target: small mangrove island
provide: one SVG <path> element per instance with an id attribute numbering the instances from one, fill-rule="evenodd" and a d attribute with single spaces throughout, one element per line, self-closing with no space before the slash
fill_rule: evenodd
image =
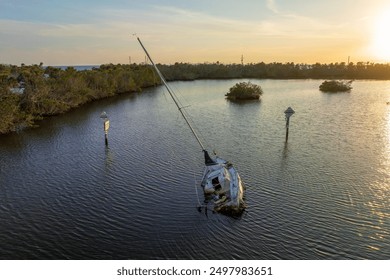
<path id="1" fill-rule="evenodd" d="M 352 80 L 348 81 L 340 81 L 332 80 L 330 81 L 324 81 L 319 87 L 320 91 L 325 92 L 343 92 L 350 91 L 352 88 L 351 83 L 352 85 Z"/>
<path id="2" fill-rule="evenodd" d="M 263 92 L 262 88 L 258 85 L 254 84 L 250 82 L 239 82 L 234 85 L 234 86 L 230 88 L 229 92 L 225 95 L 227 99 L 232 100 L 258 100 L 263 93 Z"/>

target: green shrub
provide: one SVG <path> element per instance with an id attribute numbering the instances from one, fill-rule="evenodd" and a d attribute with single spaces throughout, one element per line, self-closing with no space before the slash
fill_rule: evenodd
<path id="1" fill-rule="evenodd" d="M 250 82 L 241 82 L 234 85 L 234 86 L 230 88 L 229 92 L 225 95 L 227 99 L 238 100 L 247 100 L 260 99 L 260 97 L 263 93 L 262 89 L 259 85 L 253 84 Z"/>
<path id="2" fill-rule="evenodd" d="M 351 82 L 352 84 L 352 80 L 347 82 L 341 81 L 332 80 L 330 81 L 324 81 L 319 87 L 320 91 L 327 92 L 342 92 L 349 91 L 352 89 Z"/>

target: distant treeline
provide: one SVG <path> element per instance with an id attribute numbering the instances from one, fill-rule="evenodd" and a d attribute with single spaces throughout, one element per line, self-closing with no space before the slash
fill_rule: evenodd
<path id="1" fill-rule="evenodd" d="M 158 76 L 150 65 L 119 65 L 107 64 L 91 70 L 79 71 L 71 67 L 64 69 L 53 67 L 45 67 L 41 64 L 28 66 L 0 65 L 0 134 L 11 132 L 24 127 L 33 126 L 35 121 L 47 116 L 60 114 L 91 101 L 124 93 L 139 92 L 144 88 L 160 84 Z M 193 64 L 183 63 L 177 63 L 173 65 L 157 65 L 167 80 L 226 79 L 236 78 L 305 79 L 390 79 L 390 64 L 359 63 L 355 64 L 351 63 L 317 64 L 310 65 L 306 64 L 283 63 L 231 64 L 227 65 L 218 63 Z"/>
<path id="2" fill-rule="evenodd" d="M 261 62 L 256 64 L 231 64 L 227 65 L 218 63 L 210 64 L 197 64 L 177 63 L 173 65 L 159 65 L 160 70 L 165 76 L 167 80 L 185 80 L 208 79 L 254 78 L 267 79 L 359 79 L 378 79 L 385 80 L 390 79 L 390 64 L 380 64 L 367 62 L 349 63 L 340 63 L 322 64 L 318 63 L 310 65 L 306 64 L 282 63 L 265 63 Z"/>

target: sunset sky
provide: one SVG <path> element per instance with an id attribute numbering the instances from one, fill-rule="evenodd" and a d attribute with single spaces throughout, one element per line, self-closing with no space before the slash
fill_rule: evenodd
<path id="1" fill-rule="evenodd" d="M 137 33 L 157 63 L 169 63 L 181 62 L 200 63 L 206 62 L 239 63 L 243 54 L 245 63 L 268 62 L 322 63 L 347 62 L 349 56 L 351 62 L 367 61 L 376 62 L 390 62 L 390 2 L 386 0 L 310 0 L 196 0 L 192 1 L 168 0 L 60 0 L 0 0 L 0 63 L 13 64 L 33 64 L 42 62 L 46 65 L 96 65 L 106 63 L 129 63 L 129 58 L 136 63 L 144 61 L 144 55 L 133 34 Z"/>

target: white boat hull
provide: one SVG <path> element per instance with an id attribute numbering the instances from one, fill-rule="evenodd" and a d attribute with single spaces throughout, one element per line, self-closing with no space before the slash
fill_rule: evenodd
<path id="1" fill-rule="evenodd" d="M 217 158 L 205 166 L 202 182 L 202 186 L 205 194 L 214 205 L 214 211 L 229 215 L 238 215 L 242 213 L 245 208 L 244 195 L 244 186 L 238 173 L 231 163 L 217 157 Z"/>

